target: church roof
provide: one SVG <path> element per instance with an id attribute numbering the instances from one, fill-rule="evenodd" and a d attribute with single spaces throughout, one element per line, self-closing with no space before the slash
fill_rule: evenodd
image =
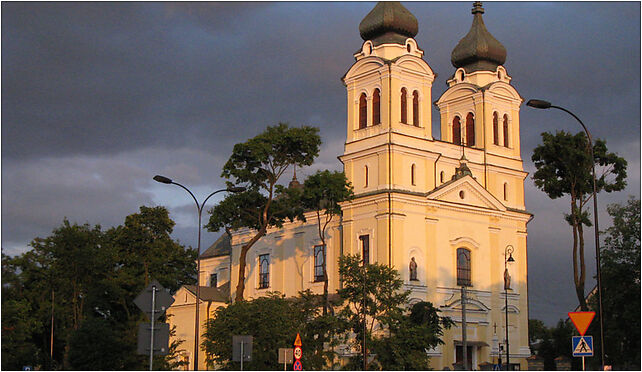
<path id="1" fill-rule="evenodd" d="M 482 16 L 484 10 L 481 2 L 475 2 L 473 6 L 472 13 L 474 16 L 472 25 L 467 35 L 462 38 L 452 52 L 451 57 L 451 62 L 455 68 L 463 67 L 467 73 L 483 70 L 490 71 L 495 71 L 497 67 L 505 62 L 507 53 L 505 47 L 491 35 L 486 28 Z"/>
<path id="2" fill-rule="evenodd" d="M 200 299 L 205 301 L 222 302 L 228 302 L 230 297 L 230 283 L 229 281 L 217 288 L 201 286 L 200 289 Z M 185 285 L 184 287 L 190 292 L 195 295 L 196 293 L 196 285 Z"/>
<path id="3" fill-rule="evenodd" d="M 418 31 L 418 23 L 416 17 L 399 2 L 392 1 L 390 2 L 379 2 L 365 17 L 361 22 L 359 26 L 360 35 L 364 41 L 371 40 L 375 46 L 381 44 L 390 43 L 405 44 L 405 39 L 414 37 Z"/>
<path id="4" fill-rule="evenodd" d="M 227 233 L 222 234 L 208 249 L 201 254 L 200 258 L 204 258 L 224 256 L 231 254 L 231 236 Z"/>

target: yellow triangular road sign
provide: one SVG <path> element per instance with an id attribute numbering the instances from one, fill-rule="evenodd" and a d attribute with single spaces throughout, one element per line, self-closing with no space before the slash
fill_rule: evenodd
<path id="1" fill-rule="evenodd" d="M 294 345 L 295 346 L 302 346 L 301 338 L 299 333 L 298 332 L 295 340 Z"/>
<path id="2" fill-rule="evenodd" d="M 595 315 L 595 312 L 569 312 L 568 314 L 573 323 L 581 336 L 584 336 L 585 333 L 593 319 Z"/>

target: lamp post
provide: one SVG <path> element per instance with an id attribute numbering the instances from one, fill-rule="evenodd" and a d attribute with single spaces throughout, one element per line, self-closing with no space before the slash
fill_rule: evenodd
<path id="1" fill-rule="evenodd" d="M 200 263 L 201 227 L 202 211 L 207 200 L 215 194 L 221 192 L 226 191 L 235 193 L 245 191 L 245 187 L 237 187 L 231 186 L 225 189 L 218 190 L 213 192 L 206 197 L 204 201 L 200 204 L 192 192 L 187 187 L 175 182 L 168 178 L 160 175 L 157 175 L 152 178 L 157 182 L 165 184 L 174 184 L 186 190 L 191 196 L 196 204 L 198 215 L 198 231 L 197 254 L 197 272 L 196 293 L 195 324 L 194 359 L 194 370 L 198 370 L 198 353 L 199 331 L 199 312 L 200 290 Z"/>
<path id="2" fill-rule="evenodd" d="M 602 304 L 601 274 L 600 253 L 598 215 L 597 192 L 595 170 L 595 160 L 593 150 L 592 137 L 589 131 L 582 121 L 574 114 L 565 108 L 553 105 L 550 102 L 542 100 L 532 99 L 527 102 L 527 106 L 539 109 L 546 109 L 553 108 L 561 110 L 569 114 L 578 121 L 587 135 L 590 155 L 592 162 L 593 194 L 593 204 L 595 224 L 594 228 L 595 234 L 595 245 L 596 255 L 597 277 L 598 301 L 598 308 L 600 331 L 601 366 L 604 371 L 604 332 L 603 327 Z"/>
<path id="3" fill-rule="evenodd" d="M 505 321 L 506 325 L 505 330 L 505 334 L 506 342 L 505 340 L 506 350 L 506 370 L 510 370 L 510 363 L 509 340 L 509 332 L 508 309 L 508 290 L 512 288 L 510 288 L 510 278 L 507 267 L 508 262 L 513 262 L 515 261 L 512 256 L 514 249 L 511 245 L 507 245 L 505 249 L 505 264 L 504 279 L 505 301 Z"/>

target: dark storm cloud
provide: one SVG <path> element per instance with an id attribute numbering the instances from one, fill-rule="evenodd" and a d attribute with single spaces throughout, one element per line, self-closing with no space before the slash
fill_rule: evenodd
<path id="1" fill-rule="evenodd" d="M 177 225 L 173 235 L 184 243 L 195 247 L 196 217 L 190 197 L 182 190 L 151 182 L 153 174 L 164 174 L 190 187 L 199 199 L 224 185 L 219 173 L 233 145 L 280 121 L 319 126 L 324 143 L 321 155 L 313 167 L 297 170 L 300 181 L 319 168 L 342 169 L 336 158 L 344 149 L 346 111 L 345 89 L 340 79 L 354 61 L 353 54 L 361 45 L 358 24 L 375 3 L 3 3 L 2 10 L 2 252 L 17 254 L 36 236 L 47 236 L 66 216 L 72 221 L 110 226 L 122 223 L 127 214 L 135 213 L 140 205 L 168 205 Z M 629 187 L 622 193 L 600 195 L 600 226 L 607 227 L 606 204 L 624 201 L 629 194 L 640 195 L 640 3 L 584 3 L 484 2 L 484 21 L 489 31 L 508 49 L 506 68 L 523 99 L 543 98 L 570 109 L 581 117 L 597 138 L 606 138 L 609 148 L 629 160 Z M 572 284 L 570 231 L 563 220 L 567 200 L 552 201 L 536 189 L 530 178 L 526 180 L 526 206 L 536 216 L 529 226 L 529 267 L 530 315 L 552 324 L 576 304 Z M 404 3 L 419 21 L 418 45 L 425 51 L 424 58 L 438 75 L 433 85 L 432 100 L 438 100 L 454 70 L 450 62 L 450 52 L 469 29 L 472 21 L 471 2 Z M 564 130 L 578 132 L 581 127 L 563 112 L 536 110 L 523 106 L 520 113 L 522 155 L 527 172 L 535 171 L 530 158 L 542 131 Z M 433 135 L 439 139 L 439 114 L 433 106 Z M 204 233 L 203 248 L 210 244 L 219 234 Z M 591 258 L 592 242 L 587 242 L 587 266 Z"/>

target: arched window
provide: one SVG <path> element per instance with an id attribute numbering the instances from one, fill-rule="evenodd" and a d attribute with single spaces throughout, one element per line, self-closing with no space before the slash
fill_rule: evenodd
<path id="1" fill-rule="evenodd" d="M 505 114 L 503 117 L 503 125 L 504 147 L 509 147 L 509 129 L 508 116 Z"/>
<path id="2" fill-rule="evenodd" d="M 498 116 L 497 112 L 494 112 L 493 115 L 493 141 L 495 145 L 499 145 L 499 133 L 498 120 Z"/>
<path id="3" fill-rule="evenodd" d="M 444 181 L 444 171 L 441 171 L 440 174 L 440 183 L 443 183 Z"/>
<path id="4" fill-rule="evenodd" d="M 470 250 L 463 248 L 458 248 L 456 252 L 457 256 L 457 286 L 471 286 L 471 263 Z"/>
<path id="5" fill-rule="evenodd" d="M 324 245 L 315 245 L 314 248 L 314 282 L 324 281 L 323 269 L 324 265 Z"/>
<path id="6" fill-rule="evenodd" d="M 475 144 L 475 133 L 474 122 L 474 118 L 472 113 L 468 113 L 467 117 L 466 118 L 466 141 L 465 145 L 468 146 L 474 146 Z"/>
<path id="7" fill-rule="evenodd" d="M 506 202 L 508 199 L 508 185 L 509 184 L 505 183 L 503 185 L 503 197 Z"/>
<path id="8" fill-rule="evenodd" d="M 373 125 L 376 125 L 381 123 L 380 116 L 380 93 L 379 89 L 375 89 L 373 93 Z"/>
<path id="9" fill-rule="evenodd" d="M 259 256 L 259 289 L 269 288 L 269 254 L 264 254 Z"/>
<path id="10" fill-rule="evenodd" d="M 414 187 L 416 184 L 415 174 L 416 170 L 416 166 L 417 165 L 413 164 L 411 166 L 411 183 Z"/>
<path id="11" fill-rule="evenodd" d="M 366 128 L 367 124 L 367 105 L 366 94 L 362 93 L 359 100 L 359 129 Z"/>
<path id="12" fill-rule="evenodd" d="M 402 88 L 401 91 L 401 103 L 400 101 L 401 109 L 401 122 L 407 124 L 408 120 L 407 119 L 407 92 L 406 88 Z"/>
<path id="13" fill-rule="evenodd" d="M 419 127 L 419 95 L 418 91 L 414 91 L 413 94 L 413 125 L 417 127 Z"/>
<path id="14" fill-rule="evenodd" d="M 453 124 L 452 129 L 453 133 L 452 134 L 453 139 L 453 143 L 457 145 L 461 145 L 461 125 L 459 116 L 455 116 L 453 120 Z"/>
<path id="15" fill-rule="evenodd" d="M 368 187 L 368 180 L 369 176 L 368 172 L 368 168 L 367 164 L 364 168 L 364 179 L 365 177 L 364 187 Z"/>

